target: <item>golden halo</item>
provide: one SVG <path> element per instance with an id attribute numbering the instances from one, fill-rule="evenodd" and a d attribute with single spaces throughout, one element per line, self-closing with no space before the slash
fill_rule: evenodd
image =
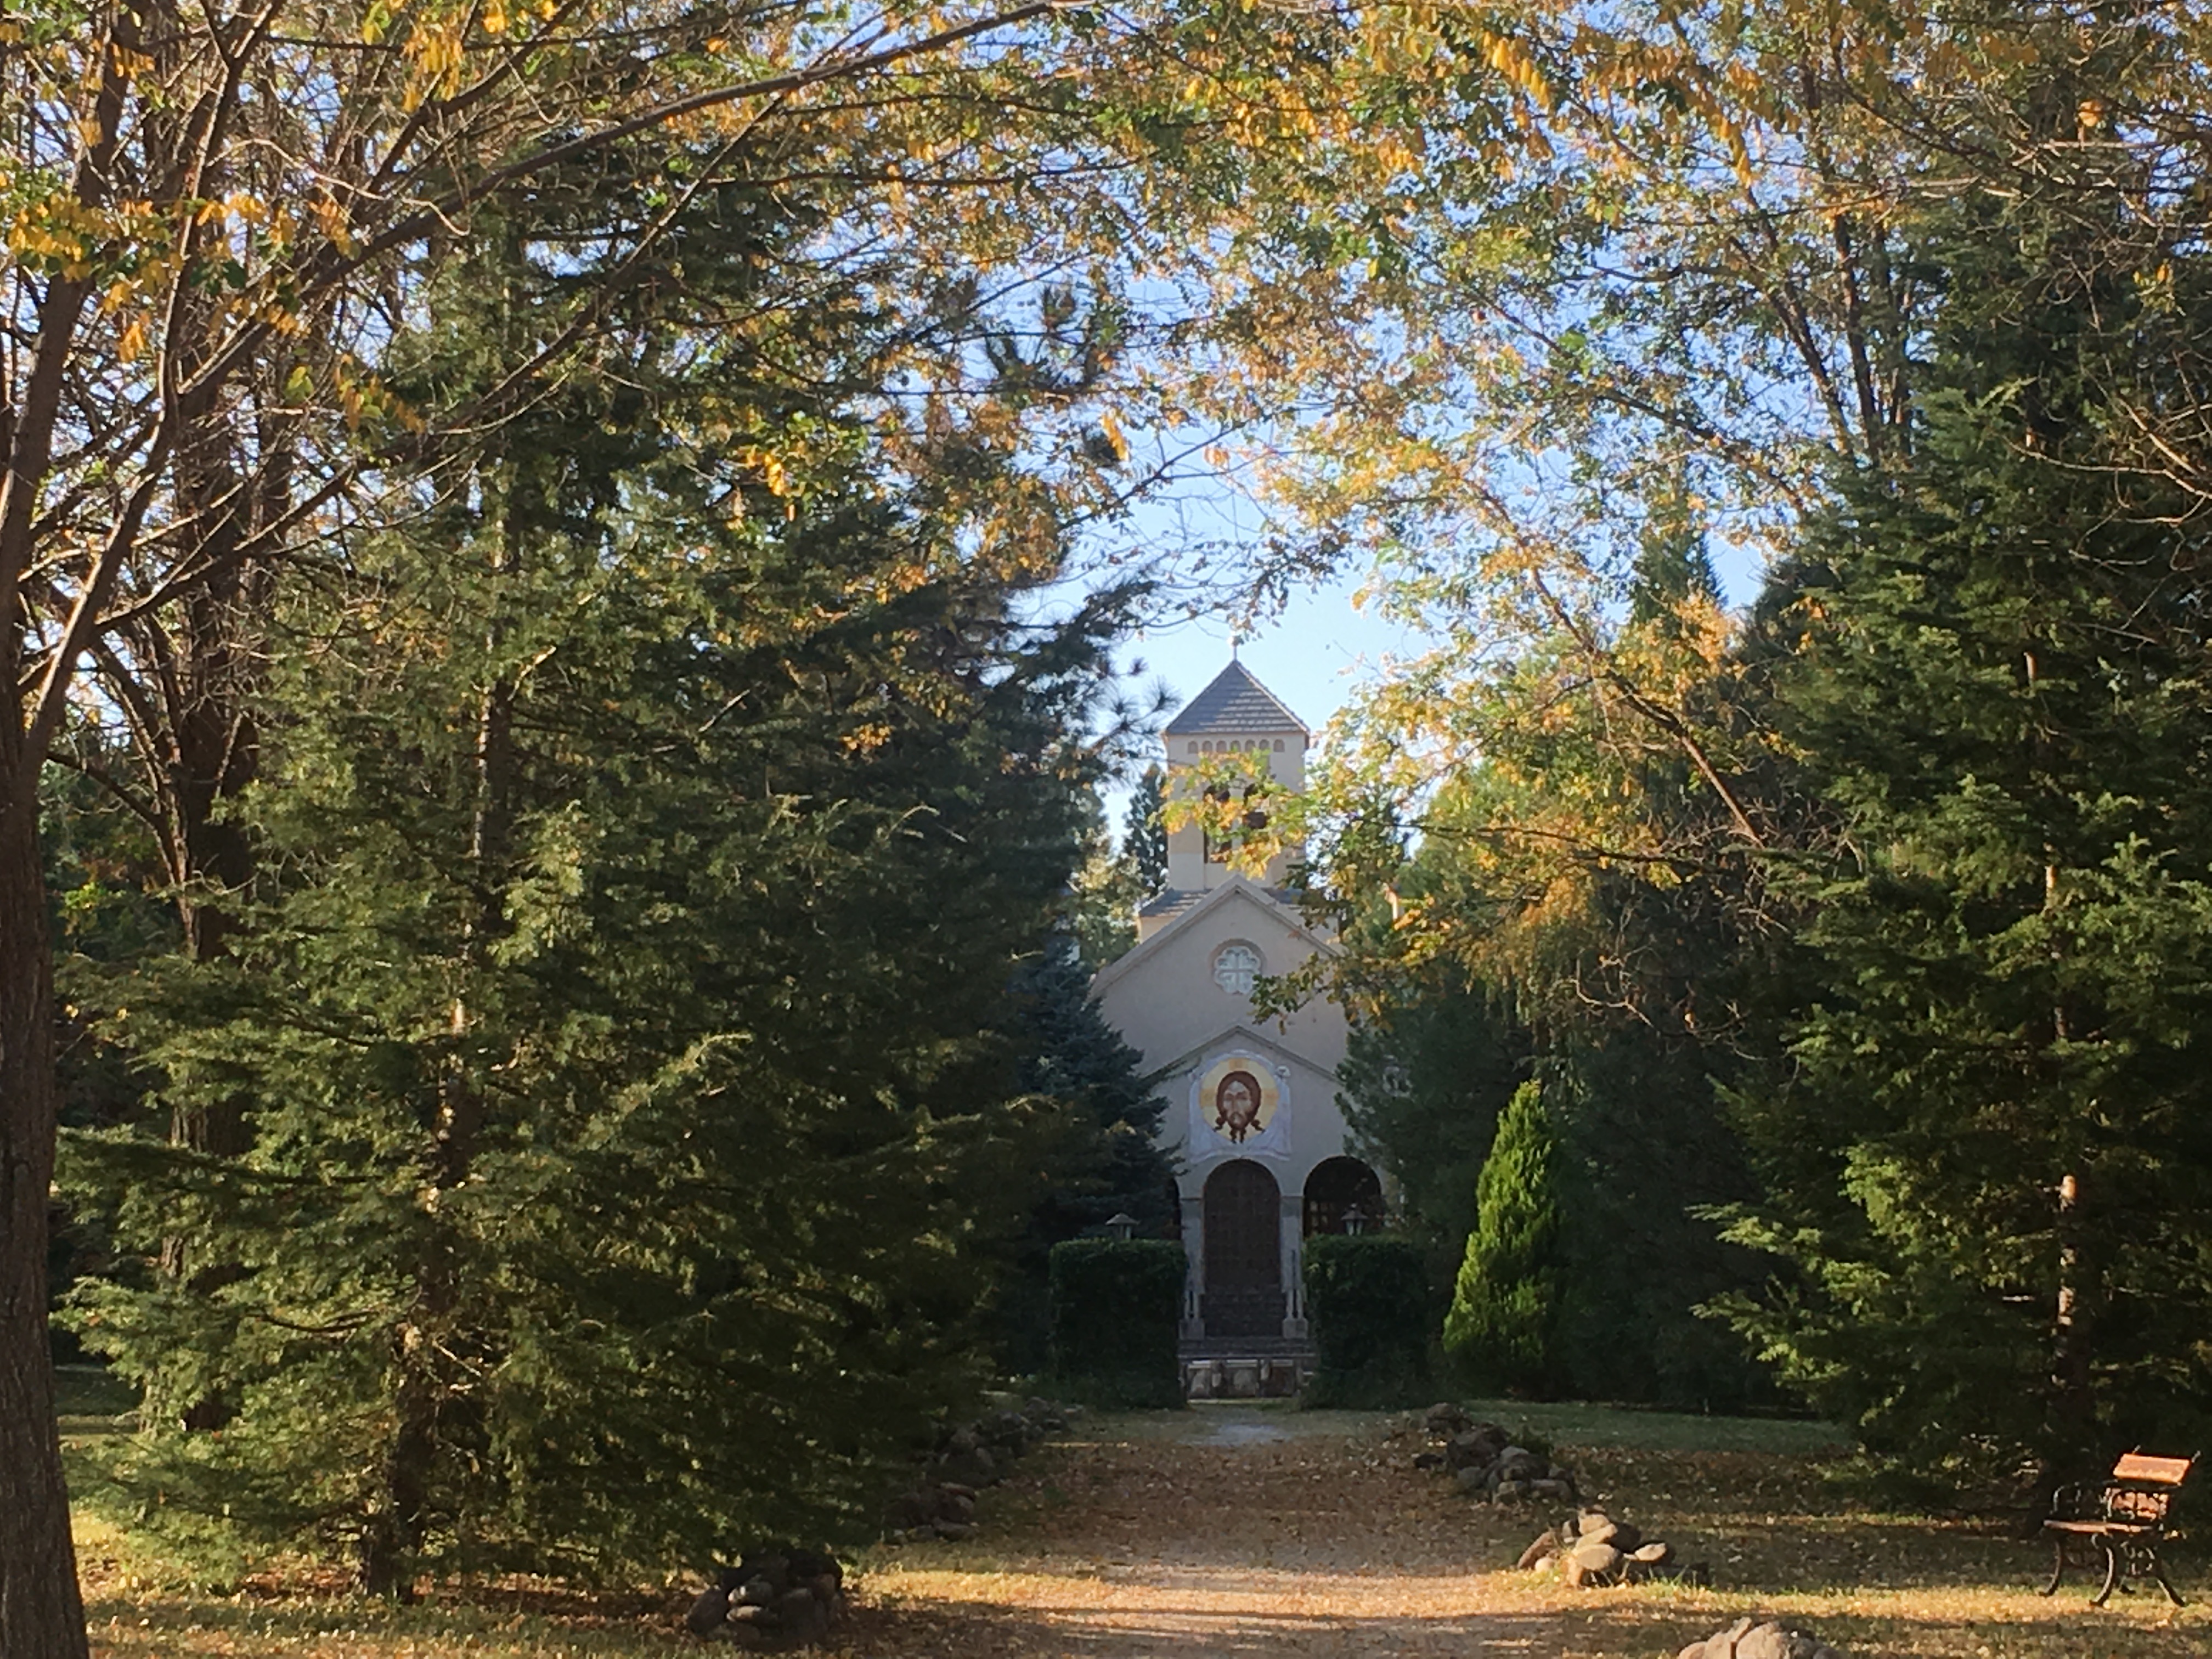
<path id="1" fill-rule="evenodd" d="M 1216 1136 L 1234 1145 L 1245 1145 L 1263 1136 L 1273 1123 L 1281 1104 L 1280 1085 L 1272 1066 L 1258 1056 L 1233 1053 L 1218 1060 L 1199 1078 L 1198 1109 L 1204 1123 Z"/>

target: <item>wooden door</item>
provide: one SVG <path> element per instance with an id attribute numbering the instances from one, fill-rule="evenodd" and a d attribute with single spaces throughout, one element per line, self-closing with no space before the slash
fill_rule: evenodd
<path id="1" fill-rule="evenodd" d="M 1225 1336 L 1280 1337 L 1283 1316 L 1279 1188 L 1271 1174 L 1256 1162 L 1239 1160 L 1221 1165 L 1208 1180 L 1204 1193 L 1205 1292 L 1201 1312 L 1208 1338 Z"/>

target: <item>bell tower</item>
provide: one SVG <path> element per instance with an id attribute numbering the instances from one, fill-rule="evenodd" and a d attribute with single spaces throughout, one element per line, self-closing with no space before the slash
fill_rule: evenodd
<path id="1" fill-rule="evenodd" d="M 1217 756 L 1243 755 L 1264 764 L 1264 775 L 1276 787 L 1293 792 L 1303 787 L 1304 760 L 1311 736 L 1298 717 L 1234 659 L 1169 723 L 1164 732 L 1168 799 L 1186 798 L 1200 787 L 1200 768 Z M 1193 823 L 1170 830 L 1168 839 L 1168 887 L 1171 894 L 1200 895 L 1228 883 L 1234 872 L 1224 847 L 1211 843 L 1200 825 Z M 1288 860 L 1279 853 L 1268 865 L 1261 880 L 1272 886 L 1284 879 Z M 1250 809 L 1256 815 L 1267 810 L 1256 793 Z"/>

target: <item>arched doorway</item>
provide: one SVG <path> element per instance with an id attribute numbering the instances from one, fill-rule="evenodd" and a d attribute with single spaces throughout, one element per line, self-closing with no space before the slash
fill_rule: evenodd
<path id="1" fill-rule="evenodd" d="M 1380 1179 L 1372 1169 L 1357 1158 L 1340 1156 L 1324 1160 L 1309 1174 L 1304 1188 L 1304 1236 L 1346 1232 L 1346 1216 L 1355 1206 L 1370 1228 L 1380 1224 L 1384 1211 Z"/>
<path id="2" fill-rule="evenodd" d="M 1238 1160 L 1222 1164 L 1208 1179 L 1204 1190 L 1205 1285 L 1200 1314 L 1208 1337 L 1280 1337 L 1284 1316 L 1281 1266 L 1279 1188 L 1272 1175 L 1256 1162 Z"/>

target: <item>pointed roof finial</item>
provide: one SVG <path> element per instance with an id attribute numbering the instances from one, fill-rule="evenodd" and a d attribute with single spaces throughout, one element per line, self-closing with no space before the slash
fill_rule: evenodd
<path id="1" fill-rule="evenodd" d="M 1232 624 L 1230 632 L 1230 641 L 1231 648 L 1232 662 L 1237 661 L 1241 642 L 1241 629 Z"/>

